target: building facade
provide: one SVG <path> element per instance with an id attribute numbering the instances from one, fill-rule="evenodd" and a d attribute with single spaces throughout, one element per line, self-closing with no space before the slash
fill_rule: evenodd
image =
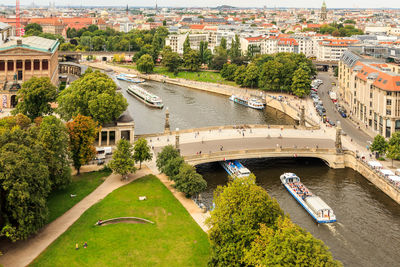
<path id="1" fill-rule="evenodd" d="M 4 108 L 11 108 L 16 105 L 15 100 L 16 91 L 20 88 L 21 84 L 33 77 L 49 77 L 53 84 L 58 85 L 58 52 L 59 42 L 57 41 L 35 36 L 11 40 L 0 45 L 0 85 L 1 107 Z"/>
<path id="2" fill-rule="evenodd" d="M 395 132 L 400 131 L 400 79 L 399 66 L 386 63 L 382 60 L 377 59 L 365 58 L 351 51 L 346 51 L 339 62 L 339 91 L 343 101 L 347 104 L 351 111 L 352 115 L 356 117 L 364 123 L 375 132 L 380 134 L 388 138 Z"/>

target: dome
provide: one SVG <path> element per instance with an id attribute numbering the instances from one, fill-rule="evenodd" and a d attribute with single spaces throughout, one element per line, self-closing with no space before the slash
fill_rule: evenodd
<path id="1" fill-rule="evenodd" d="M 100 15 L 101 13 L 101 17 L 106 17 L 110 14 L 106 11 L 104 10 L 102 11 L 101 11 Z"/>

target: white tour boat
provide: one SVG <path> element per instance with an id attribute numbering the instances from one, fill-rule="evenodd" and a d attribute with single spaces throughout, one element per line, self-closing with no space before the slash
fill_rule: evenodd
<path id="1" fill-rule="evenodd" d="M 317 196 L 312 194 L 300 181 L 300 178 L 296 174 L 292 173 L 285 173 L 280 176 L 281 181 L 286 188 L 289 192 L 303 207 L 318 223 L 329 223 L 336 222 L 336 217 L 333 211 L 322 199 Z"/>
<path id="2" fill-rule="evenodd" d="M 229 99 L 234 102 L 248 107 L 261 110 L 262 109 L 264 109 L 264 104 L 262 103 L 258 100 L 254 98 L 248 99 L 243 97 L 235 96 L 237 95 L 232 95 Z"/>
<path id="3" fill-rule="evenodd" d="M 149 92 L 142 88 L 137 85 L 130 85 L 127 90 L 128 93 L 135 97 L 139 100 L 146 104 L 146 105 L 157 108 L 163 108 L 163 103 L 161 98 Z"/>
<path id="4" fill-rule="evenodd" d="M 144 83 L 145 81 L 146 80 L 137 77 L 137 75 L 131 74 L 126 74 L 122 73 L 118 75 L 116 75 L 116 77 L 117 79 L 133 83 Z"/>
<path id="5" fill-rule="evenodd" d="M 251 174 L 250 170 L 243 166 L 239 161 L 235 160 L 226 160 L 219 163 L 222 165 L 222 166 L 230 176 L 235 177 L 241 178 L 243 177 L 247 177 Z"/>

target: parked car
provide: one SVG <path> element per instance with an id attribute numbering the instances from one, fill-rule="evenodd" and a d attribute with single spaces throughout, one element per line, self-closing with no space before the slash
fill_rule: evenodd
<path id="1" fill-rule="evenodd" d="M 335 125 L 334 121 L 328 119 L 327 121 L 331 126 L 335 126 L 336 124 Z"/>

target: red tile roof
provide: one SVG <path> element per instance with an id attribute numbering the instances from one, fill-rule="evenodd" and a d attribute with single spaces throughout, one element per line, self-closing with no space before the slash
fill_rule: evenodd
<path id="1" fill-rule="evenodd" d="M 383 71 L 378 69 L 373 68 L 368 65 L 361 62 L 357 62 L 353 68 L 353 70 L 355 66 L 362 66 L 362 69 L 358 72 L 356 76 L 360 79 L 366 81 L 368 80 L 368 76 L 372 73 L 377 73 L 378 77 L 374 80 L 372 84 L 376 87 L 386 91 L 400 91 L 400 75 L 396 75 L 389 73 Z M 379 66 L 383 67 L 387 64 L 370 64 L 373 66 Z"/>
<path id="2" fill-rule="evenodd" d="M 278 45 L 286 45 L 297 46 L 298 44 L 298 42 L 293 38 L 280 38 L 278 41 Z"/>

